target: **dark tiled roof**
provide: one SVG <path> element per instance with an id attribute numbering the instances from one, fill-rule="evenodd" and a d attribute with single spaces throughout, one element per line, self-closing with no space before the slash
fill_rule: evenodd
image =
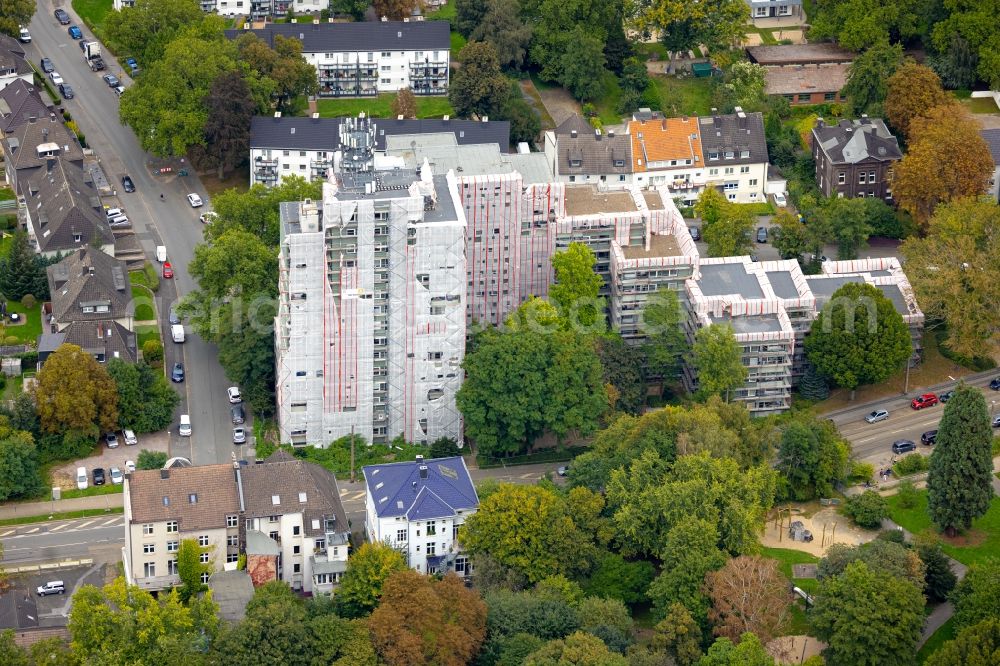
<path id="1" fill-rule="evenodd" d="M 259 116 L 252 119 L 250 144 L 251 148 L 264 149 L 337 151 L 340 147 L 339 128 L 342 118 L 269 117 Z M 376 130 L 376 146 L 378 150 L 385 150 L 385 137 L 410 134 L 453 133 L 459 145 L 484 144 L 498 144 L 502 153 L 508 152 L 510 141 L 510 121 L 479 121 L 456 119 L 373 119 Z"/>
<path id="2" fill-rule="evenodd" d="M 632 147 L 632 138 L 627 134 L 599 134 L 592 126 L 579 116 L 572 116 L 556 128 L 558 160 L 557 168 L 560 175 L 625 174 L 633 172 Z M 622 166 L 615 166 L 616 161 Z"/>
<path id="3" fill-rule="evenodd" d="M 324 519 L 333 519 L 338 527 L 336 531 L 348 531 L 347 520 L 341 503 L 339 491 L 335 477 L 325 469 L 317 465 L 296 459 L 288 459 L 286 454 L 279 456 L 277 452 L 262 463 L 245 467 L 242 472 L 245 508 L 248 517 L 261 517 L 299 513 L 304 513 L 303 531 L 309 535 L 322 535 L 324 531 Z M 313 520 L 319 521 L 319 527 L 314 529 L 312 525 Z M 273 502 L 276 496 L 279 503 Z"/>
<path id="4" fill-rule="evenodd" d="M 477 509 L 479 502 L 471 478 L 463 458 L 458 457 L 367 466 L 363 468 L 367 491 L 379 517 L 405 516 L 411 520 L 426 520 L 454 515 L 457 510 Z M 426 477 L 421 477 L 420 465 L 426 466 Z"/>
<path id="5" fill-rule="evenodd" d="M 836 63 L 845 63 L 852 62 L 855 54 L 830 43 L 817 43 L 815 44 L 781 45 L 766 45 L 747 47 L 746 51 L 751 61 L 766 66 Z"/>
<path id="6" fill-rule="evenodd" d="M 989 148 L 995 164 L 1000 164 L 1000 129 L 985 129 L 980 131 L 981 135 L 986 142 Z"/>
<path id="7" fill-rule="evenodd" d="M 15 170 L 29 169 L 46 165 L 49 157 L 40 156 L 38 148 L 46 144 L 53 144 L 58 147 L 57 152 L 59 158 L 67 161 L 83 163 L 83 151 L 66 126 L 59 122 L 54 114 L 48 114 L 33 122 L 20 123 L 9 131 L 4 141 L 4 149 L 7 157 Z M 46 151 L 47 155 L 52 151 Z"/>
<path id="8" fill-rule="evenodd" d="M 59 324 L 75 321 L 94 321 L 129 317 L 133 316 L 131 288 L 125 264 L 99 250 L 84 246 L 58 263 L 47 267 L 47 273 L 52 305 L 52 313 Z M 83 313 L 83 305 L 106 304 L 110 307 L 108 312 Z"/>
<path id="9" fill-rule="evenodd" d="M 741 164 L 764 163 L 768 162 L 768 155 L 762 114 L 758 112 L 729 114 L 698 118 L 705 166 L 716 164 Z M 719 153 L 719 160 L 709 160 L 711 152 Z M 725 158 L 725 152 L 733 152 L 735 156 L 731 159 Z M 741 151 L 749 151 L 749 156 L 745 158 L 740 157 Z"/>
<path id="10" fill-rule="evenodd" d="M 103 244 L 113 244 L 113 235 L 103 212 L 96 190 L 91 186 L 89 174 L 85 174 L 81 164 L 57 159 L 51 160 L 51 171 L 48 163 L 43 167 L 18 173 L 18 191 L 25 199 L 37 241 L 41 252 L 71 251 L 87 245 L 96 237 Z"/>
<path id="11" fill-rule="evenodd" d="M 129 474 L 131 514 L 131 523 L 136 524 L 178 520 L 181 533 L 202 529 L 226 528 L 226 515 L 239 514 L 240 507 L 233 467 L 227 464 L 167 469 L 167 478 L 162 478 L 163 470 L 138 471 Z M 195 495 L 195 501 L 191 502 L 191 495 Z"/>
<path id="12" fill-rule="evenodd" d="M 593 133 L 594 129 L 584 118 L 577 114 L 573 114 L 556 127 L 555 132 L 556 136 L 569 135 L 575 131 L 580 135 Z"/>
<path id="13" fill-rule="evenodd" d="M 882 119 L 862 118 L 858 120 L 842 120 L 836 125 L 817 124 L 812 133 L 814 142 L 818 142 L 820 148 L 833 164 L 855 164 L 866 160 L 885 161 L 893 161 L 901 159 L 902 155 L 897 140 L 889 131 Z"/>
<path id="14" fill-rule="evenodd" d="M 20 44 L 18 40 L 8 35 L 0 34 L 0 70 L 4 71 L 13 69 L 18 76 L 29 73 L 33 71 L 32 67 L 26 62 L 24 47 Z"/>
<path id="15" fill-rule="evenodd" d="M 0 132 L 8 133 L 14 128 L 28 122 L 32 118 L 44 118 L 49 116 L 50 109 L 39 95 L 36 88 L 20 79 L 18 79 L 0 90 Z"/>
<path id="16" fill-rule="evenodd" d="M 276 35 L 301 40 L 303 53 L 323 53 L 353 51 L 375 52 L 409 50 L 435 50 L 448 51 L 450 47 L 450 23 L 444 21 L 385 22 L 365 22 L 304 24 L 300 23 L 270 24 L 258 29 L 249 30 L 226 30 L 226 36 L 232 40 L 247 32 L 252 32 L 272 46 Z"/>
<path id="17" fill-rule="evenodd" d="M 87 353 L 103 356 L 106 362 L 116 358 L 132 363 L 138 362 L 136 335 L 120 324 L 112 320 L 86 321 L 73 322 L 63 331 L 65 343 L 76 345 L 82 348 Z"/>

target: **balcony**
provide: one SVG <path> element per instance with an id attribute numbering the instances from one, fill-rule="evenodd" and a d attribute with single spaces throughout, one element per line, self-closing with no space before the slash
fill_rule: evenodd
<path id="1" fill-rule="evenodd" d="M 166 589 L 180 584 L 180 580 L 179 575 L 170 575 L 143 577 L 136 576 L 135 583 L 140 589 L 152 591 Z"/>
<path id="2" fill-rule="evenodd" d="M 377 96 L 378 92 L 374 87 L 368 88 L 355 85 L 341 85 L 335 84 L 326 86 L 319 91 L 319 97 L 372 97 Z"/>
<path id="3" fill-rule="evenodd" d="M 276 182 L 278 177 L 276 170 L 267 168 L 259 168 L 254 170 L 254 179 L 261 182 Z"/>

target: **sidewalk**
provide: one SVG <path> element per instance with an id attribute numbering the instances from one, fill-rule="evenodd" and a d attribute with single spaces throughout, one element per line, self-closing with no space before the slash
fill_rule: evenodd
<path id="1" fill-rule="evenodd" d="M 103 510 L 111 508 L 118 508 L 123 506 L 123 493 L 60 500 L 24 503 L 11 503 L 0 506 L 0 520 L 23 517 L 40 516 L 68 512 L 87 510 Z"/>

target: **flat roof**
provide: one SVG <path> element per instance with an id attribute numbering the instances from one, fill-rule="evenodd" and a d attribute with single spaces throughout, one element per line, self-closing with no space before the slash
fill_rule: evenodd
<path id="1" fill-rule="evenodd" d="M 789 271 L 768 271 L 766 274 L 774 292 L 779 298 L 788 299 L 798 299 L 800 295 L 797 289 Z"/>
<path id="2" fill-rule="evenodd" d="M 593 186 L 565 187 L 565 199 L 566 213 L 570 216 L 620 212 L 634 212 L 638 210 L 630 193 L 626 191 L 598 192 Z"/>
<path id="3" fill-rule="evenodd" d="M 747 273 L 743 263 L 724 263 L 722 264 L 705 264 L 700 266 L 701 277 L 698 281 L 699 288 L 705 296 L 717 296 L 737 294 L 746 299 L 764 299 L 764 294 L 757 277 Z"/>
<path id="4" fill-rule="evenodd" d="M 896 284 L 881 284 L 875 286 L 890 300 L 901 315 L 907 315 L 911 314 L 905 297 L 902 292 Z"/>
<path id="5" fill-rule="evenodd" d="M 821 309 L 827 300 L 842 286 L 849 283 L 860 283 L 865 281 L 860 275 L 851 275 L 849 276 L 807 276 L 806 279 L 808 284 L 816 299 L 816 303 L 817 309 Z"/>
<path id="6" fill-rule="evenodd" d="M 679 244 L 673 235 L 652 234 L 650 238 L 650 248 L 647 252 L 643 245 L 629 246 L 622 246 L 622 252 L 626 259 L 637 259 L 655 257 L 678 256 L 682 255 Z"/>
<path id="7" fill-rule="evenodd" d="M 664 210 L 664 206 L 662 197 L 659 192 L 650 190 L 643 190 L 642 194 L 648 209 L 653 210 Z"/>
<path id="8" fill-rule="evenodd" d="M 850 62 L 856 57 L 853 53 L 831 43 L 817 43 L 813 44 L 781 45 L 764 45 L 748 47 L 746 51 L 752 61 L 765 66 L 769 66 L 793 64 L 846 63 Z"/>
<path id="9" fill-rule="evenodd" d="M 837 92 L 841 91 L 846 84 L 850 64 L 822 64 L 820 65 L 805 65 L 774 67 L 767 68 L 766 76 L 767 80 L 766 89 L 767 94 L 774 95 Z"/>
<path id="10" fill-rule="evenodd" d="M 781 323 L 777 316 L 769 313 L 769 315 L 759 315 L 730 317 L 726 316 L 722 317 L 709 317 L 713 324 L 728 324 L 732 326 L 736 334 L 770 333 L 783 331 Z"/>

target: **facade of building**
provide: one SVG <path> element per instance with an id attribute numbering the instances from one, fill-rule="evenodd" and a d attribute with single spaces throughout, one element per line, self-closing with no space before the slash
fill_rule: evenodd
<path id="1" fill-rule="evenodd" d="M 1000 201 L 1000 129 L 989 129 L 981 130 L 980 134 L 986 142 L 990 150 L 994 163 L 994 171 L 989 183 L 987 194 L 993 201 Z"/>
<path id="2" fill-rule="evenodd" d="M 802 10 L 802 0 L 745 0 L 750 8 L 752 21 L 771 18 L 784 18 L 804 20 L 804 14 Z"/>
<path id="3" fill-rule="evenodd" d="M 555 129 L 544 132 L 544 151 L 555 181 L 573 184 L 594 184 L 601 188 L 618 189 L 632 183 L 634 170 L 631 138 L 627 135 L 617 134 L 612 131 L 606 134 L 593 128 L 583 117 L 573 115 Z"/>
<path id="4" fill-rule="evenodd" d="M 415 461 L 363 467 L 366 489 L 366 527 L 369 541 L 386 543 L 403 553 L 409 567 L 426 574 L 453 572 L 461 576 L 471 575 L 471 566 L 468 559 L 462 552 L 458 537 L 462 524 L 478 510 L 479 500 L 463 458 L 455 457 L 425 460 L 419 455 Z"/>
<path id="5" fill-rule="evenodd" d="M 461 383 L 467 318 L 462 302 L 466 292 L 465 235 L 466 224 L 454 174 L 435 175 L 426 161 L 419 171 L 401 169 L 375 170 L 373 125 L 362 118 L 341 123 L 341 150 L 337 153 L 330 180 L 324 186 L 322 209 L 314 202 L 286 204 L 282 209 L 279 267 L 279 311 L 276 318 L 277 398 L 282 442 L 325 445 L 352 432 L 370 441 L 385 442 L 399 435 L 412 442 L 428 443 L 440 437 L 459 438 L 462 423 L 454 398 Z"/>
<path id="6" fill-rule="evenodd" d="M 362 97 L 409 88 L 417 95 L 446 95 L 448 89 L 450 65 L 450 27 L 447 21 L 429 21 L 324 23 L 317 20 L 310 24 L 296 23 L 272 23 L 225 32 L 229 38 L 234 39 L 250 31 L 272 46 L 277 35 L 302 41 L 302 57 L 316 68 L 320 89 L 318 95 L 326 97 Z"/>
<path id="7" fill-rule="evenodd" d="M 897 141 L 881 119 L 874 119 L 863 116 L 856 121 L 842 120 L 835 125 L 827 125 L 819 119 L 812 131 L 811 139 L 813 156 L 816 164 L 816 179 L 818 187 L 824 195 L 850 198 L 863 197 L 879 198 L 887 202 L 892 202 L 891 182 L 894 165 L 903 157 Z"/>
<path id="8" fill-rule="evenodd" d="M 687 205 L 691 205 L 708 181 L 699 131 L 699 118 L 685 116 L 678 118 L 656 118 L 648 120 L 634 120 L 628 123 L 628 131 L 632 144 L 634 183 L 642 187 L 667 186 L 678 197 L 683 199 Z"/>
<path id="9" fill-rule="evenodd" d="M 278 185 L 288 175 L 297 175 L 308 180 L 325 179 L 331 171 L 334 156 L 340 149 L 340 125 L 346 118 L 290 117 L 277 113 L 272 117 L 257 116 L 252 120 L 250 142 L 250 170 L 251 184 Z M 458 145 L 481 144 L 497 144 L 501 152 L 506 152 L 509 145 L 510 121 L 480 121 L 451 119 L 447 116 L 443 119 L 372 119 L 375 129 L 376 152 L 384 151 L 389 138 L 401 135 L 452 135 Z"/>

